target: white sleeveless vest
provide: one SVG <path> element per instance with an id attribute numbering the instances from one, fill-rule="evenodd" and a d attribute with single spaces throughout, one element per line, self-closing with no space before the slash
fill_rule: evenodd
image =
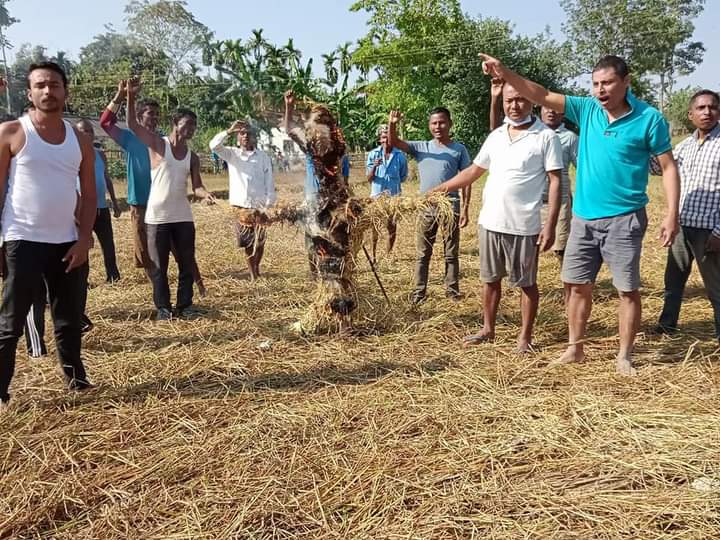
<path id="1" fill-rule="evenodd" d="M 178 160 L 174 157 L 169 139 L 164 136 L 165 148 L 163 159 L 157 167 L 151 170 L 151 187 L 145 215 L 145 223 L 154 225 L 161 224 L 194 221 L 189 200 L 187 184 L 190 172 L 191 152 L 189 148 L 184 160 Z"/>
<path id="2" fill-rule="evenodd" d="M 16 156 L 12 158 L 8 178 L 8 188 L 2 215 L 2 237 L 4 242 L 19 240 L 57 244 L 76 241 L 78 236 L 75 218 L 77 195 L 76 187 L 82 156 L 79 142 L 71 124 L 65 120 L 65 138 L 61 144 L 51 144 L 43 140 L 37 132 L 30 118 L 27 114 L 19 119 L 25 135 L 25 144 Z"/>

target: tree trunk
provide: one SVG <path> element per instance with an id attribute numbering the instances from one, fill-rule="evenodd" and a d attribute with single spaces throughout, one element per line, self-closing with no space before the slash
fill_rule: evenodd
<path id="1" fill-rule="evenodd" d="M 664 115 L 665 111 L 665 73 L 663 72 L 661 73 L 660 74 L 660 110 Z"/>

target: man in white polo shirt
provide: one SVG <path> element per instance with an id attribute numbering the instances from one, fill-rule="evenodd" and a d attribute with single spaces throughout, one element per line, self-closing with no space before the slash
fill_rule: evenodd
<path id="1" fill-rule="evenodd" d="M 228 130 L 218 133 L 209 143 L 210 149 L 228 164 L 229 176 L 229 201 L 235 212 L 235 230 L 238 247 L 244 248 L 247 259 L 251 282 L 260 277 L 260 263 L 264 254 L 265 232 L 263 228 L 255 226 L 252 218 L 253 210 L 271 207 L 276 201 L 276 194 L 273 177 L 271 158 L 263 151 L 258 149 L 255 132 L 246 122 L 236 121 Z M 236 135 L 237 147 L 228 147 L 223 144 L 226 138 L 231 135 Z"/>
<path id="2" fill-rule="evenodd" d="M 466 337 L 463 342 L 469 346 L 494 339 L 497 313 L 501 296 L 501 279 L 507 276 L 510 287 L 520 287 L 522 291 L 521 300 L 522 327 L 517 342 L 517 352 L 530 352 L 532 343 L 532 332 L 539 302 L 537 283 L 538 250 L 545 251 L 553 245 L 560 204 L 560 182 L 563 165 L 561 145 L 557 135 L 531 114 L 532 104 L 507 83 L 503 89 L 504 124 L 489 135 L 471 166 L 438 187 L 435 191 L 451 191 L 470 184 L 489 171 L 483 194 L 483 205 L 480 213 L 478 226 L 481 280 L 485 283 L 483 303 L 484 325 L 480 333 Z M 549 180 L 549 215 L 544 227 L 541 222 L 541 213 L 543 190 Z"/>

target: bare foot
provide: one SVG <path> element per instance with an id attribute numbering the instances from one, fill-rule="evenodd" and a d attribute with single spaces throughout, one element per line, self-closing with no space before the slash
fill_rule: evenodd
<path id="1" fill-rule="evenodd" d="M 488 342 L 493 341 L 495 337 L 495 335 L 493 331 L 482 329 L 478 334 L 470 335 L 463 337 L 463 346 L 465 347 L 477 345 Z"/>
<path id="2" fill-rule="evenodd" d="M 632 365 L 630 357 L 626 357 L 618 356 L 616 360 L 616 373 L 624 376 L 633 377 L 637 375 L 637 371 Z"/>
<path id="3" fill-rule="evenodd" d="M 352 333 L 353 329 L 352 320 L 347 317 L 339 317 L 338 322 L 338 333 L 342 335 L 348 335 Z"/>
<path id="4" fill-rule="evenodd" d="M 534 352 L 534 348 L 530 340 L 518 339 L 517 345 L 514 351 L 519 354 L 526 354 Z"/>
<path id="5" fill-rule="evenodd" d="M 198 292 L 200 297 L 206 297 L 207 295 L 207 289 L 202 282 L 198 282 L 197 284 Z"/>
<path id="6" fill-rule="evenodd" d="M 584 361 L 585 357 L 584 352 L 575 348 L 571 346 L 566 349 L 566 350 L 560 357 L 550 362 L 549 366 L 551 367 L 565 365 L 572 363 L 579 363 Z"/>

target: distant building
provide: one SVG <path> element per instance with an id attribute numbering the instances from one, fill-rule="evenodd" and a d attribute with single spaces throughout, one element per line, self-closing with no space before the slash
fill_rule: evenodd
<path id="1" fill-rule="evenodd" d="M 277 128 L 273 128 L 269 136 L 267 132 L 262 131 L 259 136 L 259 145 L 263 150 L 277 152 L 278 150 L 288 158 L 295 157 L 299 157 L 302 153 L 299 147 L 290 138 L 285 131 Z"/>

